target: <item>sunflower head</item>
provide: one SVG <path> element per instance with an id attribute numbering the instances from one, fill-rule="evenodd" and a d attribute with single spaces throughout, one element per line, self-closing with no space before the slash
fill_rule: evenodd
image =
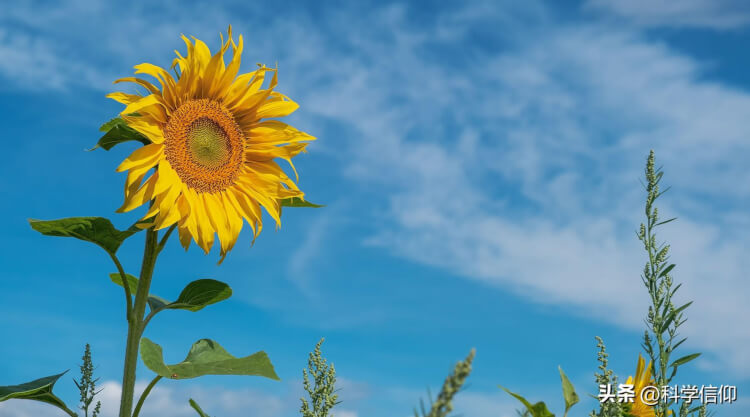
<path id="1" fill-rule="evenodd" d="M 117 92 L 107 96 L 127 105 L 120 115 L 128 126 L 145 136 L 151 142 L 135 151 L 118 166 L 118 172 L 127 172 L 124 203 L 118 211 L 125 212 L 150 202 L 150 208 L 143 217 L 147 226 L 157 230 L 172 226 L 177 227 L 182 245 L 187 248 L 193 240 L 208 254 L 218 234 L 222 260 L 234 245 L 245 221 L 253 229 L 253 241 L 262 229 L 261 206 L 280 227 L 280 201 L 290 197 L 303 198 L 304 194 L 277 163 L 276 159 L 285 159 L 294 171 L 292 158 L 305 150 L 307 143 L 315 138 L 275 119 L 289 115 L 299 106 L 283 94 L 274 91 L 277 84 L 277 70 L 260 65 L 256 71 L 238 75 L 244 39 L 240 36 L 235 44 L 230 26 L 226 42 L 222 37 L 221 47 L 214 55 L 200 39 L 182 37 L 187 47 L 187 52 L 184 56 L 178 52 L 173 62 L 176 78 L 163 68 L 146 63 L 135 66 L 135 73 L 153 76 L 160 86 L 138 77 L 127 77 L 114 82 L 132 82 L 145 89 L 149 94 L 136 95 Z M 231 46 L 232 60 L 226 65 L 223 58 Z M 263 88 L 270 73 L 270 82 Z"/>

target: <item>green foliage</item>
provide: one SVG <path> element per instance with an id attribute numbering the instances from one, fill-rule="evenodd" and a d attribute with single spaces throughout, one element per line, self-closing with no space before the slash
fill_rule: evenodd
<path id="1" fill-rule="evenodd" d="M 116 117 L 101 126 L 99 131 L 107 132 L 99 140 L 97 144 L 89 151 L 101 148 L 108 151 L 116 145 L 124 142 L 133 141 L 137 141 L 145 145 L 150 144 L 150 140 L 143 135 L 128 126 L 122 118 Z"/>
<path id="2" fill-rule="evenodd" d="M 431 398 L 428 398 L 431 404 L 429 411 L 425 410 L 424 401 L 420 401 L 421 417 L 446 417 L 453 409 L 452 401 L 455 396 L 460 390 L 470 374 L 472 369 L 471 365 L 475 356 L 476 350 L 472 349 L 466 358 L 455 365 L 453 371 L 446 379 L 437 397 L 433 402 Z M 414 413 L 415 417 L 419 417 L 420 415 L 415 408 Z"/>
<path id="3" fill-rule="evenodd" d="M 601 373 L 594 373 L 597 386 L 606 385 L 617 386 L 619 380 L 612 370 L 608 368 L 608 354 L 606 351 L 606 347 L 602 338 L 598 336 L 596 336 L 598 350 L 597 359 L 600 362 L 599 369 Z M 599 412 L 592 411 L 589 415 L 591 417 L 621 417 L 625 415 L 626 411 L 624 404 L 616 401 L 600 403 L 600 408 Z"/>
<path id="4" fill-rule="evenodd" d="M 560 373 L 563 393 L 565 404 L 565 409 L 564 416 L 566 416 L 570 408 L 574 405 L 579 402 L 579 397 L 574 388 L 572 384 L 560 366 L 558 368 Z"/>
<path id="5" fill-rule="evenodd" d="M 94 369 L 90 349 L 90 345 L 86 343 L 84 355 L 82 358 L 83 363 L 80 367 L 81 378 L 79 381 L 73 380 L 80 393 L 80 404 L 79 408 L 83 410 L 85 417 L 89 416 L 89 409 L 95 397 L 101 391 L 96 391 L 96 382 L 98 382 L 99 378 L 93 379 L 93 373 Z M 92 417 L 96 417 L 100 414 L 101 404 L 98 400 L 92 413 Z"/>
<path id="6" fill-rule="evenodd" d="M 512 396 L 517 399 L 526 407 L 526 411 L 533 417 L 555 417 L 555 415 L 549 411 L 545 403 L 540 401 L 532 405 L 530 402 L 520 395 L 512 392 L 503 386 L 498 386 Z"/>
<path id="7" fill-rule="evenodd" d="M 503 390 L 519 401 L 524 405 L 525 410 L 516 410 L 519 416 L 526 417 L 556 417 L 547 407 L 544 401 L 540 401 L 535 404 L 531 404 L 528 400 L 520 395 L 513 392 L 501 385 L 497 385 Z M 567 416 L 570 408 L 577 404 L 580 400 L 573 385 L 563 371 L 561 365 L 556 368 L 560 373 L 560 381 L 562 385 L 563 395 L 563 400 L 565 400 L 565 414 L 562 416 Z"/>
<path id="8" fill-rule="evenodd" d="M 140 342 L 140 349 L 141 359 L 147 367 L 161 377 L 176 379 L 188 379 L 208 375 L 239 375 L 262 376 L 275 380 L 279 380 L 266 353 L 261 351 L 249 356 L 238 358 L 230 354 L 215 341 L 208 339 L 202 339 L 194 343 L 184 361 L 173 365 L 164 364 L 162 347 L 143 337 Z"/>
<path id="9" fill-rule="evenodd" d="M 310 399 L 309 404 L 306 398 L 301 399 L 302 404 L 300 410 L 303 417 L 328 417 L 331 409 L 338 404 L 338 396 L 335 392 L 335 369 L 333 364 L 328 365 L 327 360 L 322 357 L 321 348 L 324 339 L 321 339 L 316 345 L 315 350 L 309 354 L 307 370 L 303 369 L 303 387 L 308 394 Z M 313 380 L 313 385 L 310 384 L 310 376 Z"/>
<path id="10" fill-rule="evenodd" d="M 12 399 L 22 399 L 40 401 L 57 407 L 64 411 L 70 416 L 77 417 L 77 414 L 68 408 L 64 402 L 52 393 L 55 384 L 59 378 L 68 371 L 59 374 L 45 377 L 22 384 L 10 386 L 0 386 L 0 402 Z"/>
<path id="11" fill-rule="evenodd" d="M 169 309 L 182 309 L 192 311 L 197 311 L 207 306 L 227 299 L 232 295 L 232 291 L 228 284 L 212 279 L 201 279 L 192 282 L 187 285 L 180 294 L 175 302 L 167 304 L 164 308 Z"/>
<path id="12" fill-rule="evenodd" d="M 499 387 L 518 400 L 524 405 L 525 410 L 517 410 L 518 416 L 529 417 L 554 417 L 555 415 L 547 408 L 546 404 L 542 401 L 532 404 L 522 396 L 509 390 L 502 386 Z M 560 374 L 565 407 L 564 416 L 566 416 L 572 406 L 579 402 L 579 397 L 569 379 L 560 366 L 557 366 Z"/>
<path id="13" fill-rule="evenodd" d="M 33 229 L 47 236 L 72 237 L 93 243 L 101 247 L 111 255 L 114 255 L 124 240 L 141 230 L 135 227 L 132 227 L 124 231 L 117 230 L 108 219 L 100 217 L 72 217 L 55 220 L 45 221 L 41 220 L 29 219 L 29 223 Z"/>
<path id="14" fill-rule="evenodd" d="M 165 309 L 180 309 L 192 311 L 198 311 L 209 305 L 214 304 L 227 299 L 232 295 L 232 289 L 225 283 L 211 279 L 201 279 L 189 283 L 181 292 L 176 301 L 172 302 L 160 297 L 149 294 L 148 299 L 149 305 L 153 311 L 157 311 Z M 124 286 L 120 273 L 112 273 L 110 276 L 111 281 L 120 286 Z M 138 282 L 138 278 L 126 273 L 126 275 L 130 288 L 137 288 Z"/>
<path id="15" fill-rule="evenodd" d="M 646 320 L 647 325 L 642 346 L 651 359 L 653 366 L 653 374 L 656 386 L 668 386 L 676 374 L 679 367 L 698 357 L 700 352 L 684 356 L 670 363 L 670 358 L 673 352 L 685 339 L 676 342 L 678 328 L 685 323 L 684 311 L 692 302 L 675 307 L 672 299 L 680 285 L 675 286 L 671 273 L 676 265 L 668 263 L 670 246 L 664 243 L 658 245 L 655 234 L 655 228 L 675 220 L 675 217 L 661 222 L 658 212 L 658 208 L 654 206 L 655 201 L 668 190 L 660 191 L 659 183 L 663 175 L 662 169 L 656 169 L 654 153 L 652 150 L 648 157 L 645 171 L 647 196 L 645 206 L 646 223 L 641 225 L 637 236 L 643 244 L 648 256 L 643 272 L 642 281 L 648 291 L 651 303 Z M 654 409 L 657 417 L 666 417 L 669 409 L 674 402 L 673 398 L 665 401 L 663 395 Z"/>

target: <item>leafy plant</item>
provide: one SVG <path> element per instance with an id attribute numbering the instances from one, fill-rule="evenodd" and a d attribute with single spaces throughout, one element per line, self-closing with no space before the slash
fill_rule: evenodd
<path id="1" fill-rule="evenodd" d="M 657 387 L 668 386 L 677 372 L 677 369 L 698 357 L 700 353 L 688 354 L 670 362 L 673 353 L 687 338 L 676 341 L 678 328 L 687 321 L 683 312 L 691 305 L 692 301 L 677 307 L 673 304 L 673 297 L 682 284 L 675 285 L 671 273 L 676 265 L 668 263 L 670 246 L 665 243 L 657 243 L 655 232 L 656 228 L 671 222 L 677 218 L 672 218 L 662 221 L 659 216 L 658 209 L 653 203 L 669 189 L 660 191 L 659 185 L 664 171 L 655 168 L 655 159 L 653 149 L 648 156 L 645 172 L 647 197 L 645 205 L 646 223 L 640 225 L 638 236 L 649 256 L 641 278 L 648 291 L 651 303 L 649 307 L 646 321 L 647 325 L 642 346 L 652 360 L 655 383 Z M 654 408 L 656 417 L 666 417 L 675 400 L 661 395 L 659 401 Z M 681 406 L 680 415 L 686 415 L 699 409 L 688 410 Z"/>
<path id="2" fill-rule="evenodd" d="M 309 403 L 306 398 L 302 398 L 300 412 L 303 417 L 328 417 L 331 409 L 339 403 L 335 388 L 336 376 L 335 369 L 333 363 L 329 365 L 326 359 L 322 357 L 321 346 L 325 339 L 321 339 L 316 345 L 314 351 L 309 354 L 308 363 L 308 368 L 303 370 L 303 386 L 309 397 Z M 312 386 L 309 378 L 312 377 Z"/>
<path id="3" fill-rule="evenodd" d="M 472 349 L 466 358 L 455 365 L 453 371 L 446 379 L 436 399 L 433 401 L 428 391 L 428 399 L 431 403 L 429 411 L 425 408 L 424 402 L 420 400 L 420 405 L 421 417 L 446 417 L 453 410 L 453 406 L 452 402 L 454 397 L 462 388 L 472 369 L 471 365 L 475 356 L 475 349 Z M 415 417 L 420 417 L 419 413 L 415 408 L 414 413 Z"/>
<path id="4" fill-rule="evenodd" d="M 79 408 L 83 411 L 85 417 L 89 417 L 89 409 L 96 395 L 99 394 L 102 390 L 96 391 L 96 384 L 100 378 L 93 379 L 93 374 L 94 368 L 91 355 L 90 345 L 86 343 L 84 355 L 82 358 L 82 365 L 80 366 L 81 378 L 79 381 L 73 380 L 80 393 L 80 404 Z M 97 401 L 92 413 L 92 417 L 96 417 L 99 415 L 101 408 L 101 402 Z"/>

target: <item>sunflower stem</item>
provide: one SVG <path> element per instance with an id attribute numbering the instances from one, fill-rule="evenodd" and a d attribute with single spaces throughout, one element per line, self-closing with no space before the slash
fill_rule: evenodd
<path id="1" fill-rule="evenodd" d="M 136 370 L 138 359 L 139 344 L 147 299 L 155 265 L 158 253 L 158 232 L 152 229 L 147 230 L 143 260 L 132 313 L 128 319 L 128 333 L 127 337 L 120 408 L 119 417 L 131 417 L 133 403 L 136 374 Z"/>

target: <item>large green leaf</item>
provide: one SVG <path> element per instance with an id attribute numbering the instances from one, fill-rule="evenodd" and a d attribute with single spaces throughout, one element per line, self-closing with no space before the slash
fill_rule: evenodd
<path id="1" fill-rule="evenodd" d="M 132 227 L 124 231 L 117 230 L 108 219 L 100 217 L 72 217 L 47 221 L 41 220 L 29 219 L 29 223 L 33 229 L 45 235 L 50 236 L 73 237 L 82 240 L 94 243 L 106 250 L 110 254 L 114 255 L 124 240 L 141 230 L 136 227 Z"/>
<path id="2" fill-rule="evenodd" d="M 170 303 L 170 302 L 158 296 L 152 295 L 154 294 L 149 294 L 147 300 L 148 303 L 151 310 L 160 310 Z M 126 273 L 125 275 L 128 282 L 129 288 L 132 295 L 134 296 L 138 285 L 138 278 L 132 275 Z M 123 283 L 122 278 L 120 273 L 110 273 L 109 276 L 111 281 L 120 286 L 124 286 Z"/>
<path id="3" fill-rule="evenodd" d="M 200 407 L 192 398 L 190 400 L 189 398 L 189 403 L 194 410 L 198 413 L 200 417 L 209 417 Z"/>
<path id="4" fill-rule="evenodd" d="M 101 131 L 106 132 L 99 140 L 95 146 L 90 151 L 100 147 L 108 151 L 117 144 L 130 141 L 138 141 L 145 145 L 150 144 L 150 140 L 143 135 L 128 126 L 122 118 L 117 117 L 104 124 L 100 128 Z"/>
<path id="5" fill-rule="evenodd" d="M 140 342 L 141 358 L 146 366 L 160 376 L 175 379 L 185 379 L 194 378 L 206 375 L 248 375 L 263 376 L 275 380 L 279 380 L 266 353 L 262 351 L 239 359 L 231 355 L 215 341 L 208 339 L 202 339 L 194 343 L 184 361 L 173 365 L 165 365 L 161 346 L 144 337 Z"/>
<path id="6" fill-rule="evenodd" d="M 317 208 L 324 207 L 324 205 L 315 204 L 297 197 L 292 197 L 280 200 L 280 205 L 283 207 L 308 207 Z"/>
<path id="7" fill-rule="evenodd" d="M 533 405 L 523 397 L 518 394 L 512 392 L 505 388 L 506 387 L 498 386 L 503 390 L 523 403 L 527 410 L 531 413 L 533 417 L 555 417 L 555 415 L 548 410 L 546 404 L 541 401 L 534 404 Z"/>
<path id="8" fill-rule="evenodd" d="M 565 416 L 571 407 L 575 404 L 579 402 L 579 397 L 576 392 L 572 384 L 560 366 L 558 367 L 561 378 L 562 383 L 562 387 L 565 403 Z"/>
<path id="9" fill-rule="evenodd" d="M 70 414 L 72 413 L 61 399 L 60 399 L 52 393 L 54 385 L 60 377 L 66 373 L 67 371 L 60 374 L 49 376 L 25 383 L 11 386 L 0 386 L 0 402 L 12 399 L 22 399 L 33 400 L 47 403 L 55 406 Z"/>

